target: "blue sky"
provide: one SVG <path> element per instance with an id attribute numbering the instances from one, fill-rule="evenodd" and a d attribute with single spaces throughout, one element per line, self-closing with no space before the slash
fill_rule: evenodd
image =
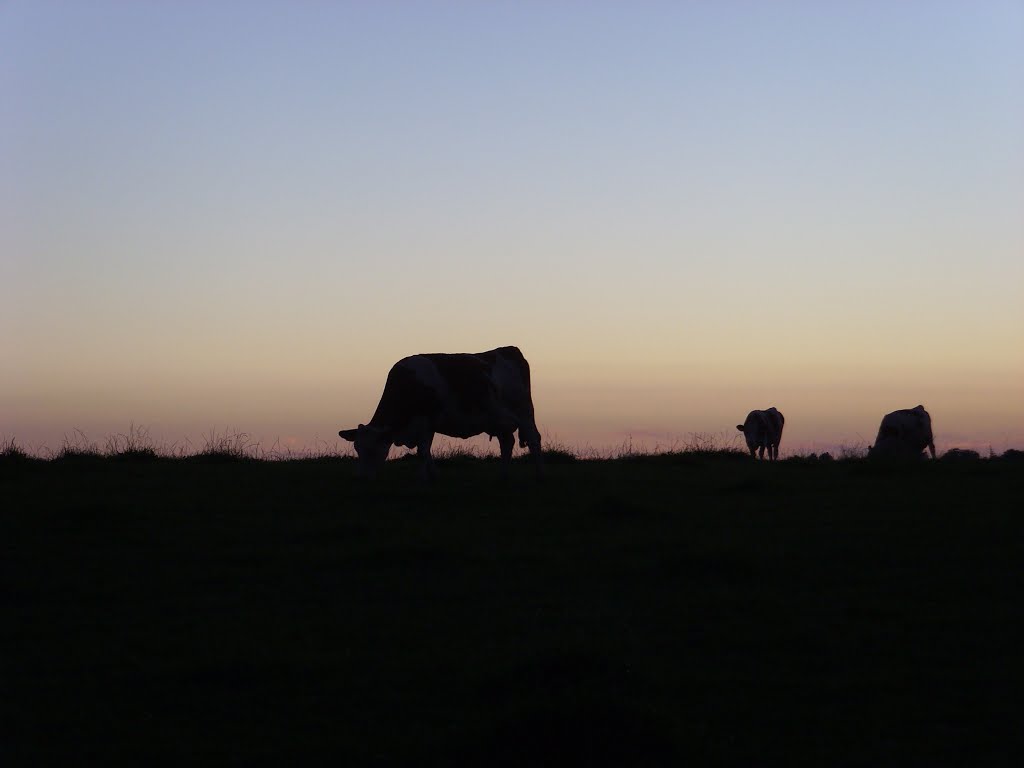
<path id="1" fill-rule="evenodd" d="M 1024 309 L 1024 5 L 1006 2 L 911 3 L 88 3 L 0 3 L 0 273 L 1 433 L 48 444 L 76 427 L 101 435 L 141 422 L 170 439 L 223 425 L 302 444 L 369 417 L 391 362 L 419 351 L 473 351 L 515 342 L 532 359 L 540 427 L 567 442 L 618 443 L 624 435 L 728 431 L 751 408 L 776 404 L 786 413 L 790 447 L 871 440 L 882 412 L 925 402 L 947 443 L 1024 443 Z"/>

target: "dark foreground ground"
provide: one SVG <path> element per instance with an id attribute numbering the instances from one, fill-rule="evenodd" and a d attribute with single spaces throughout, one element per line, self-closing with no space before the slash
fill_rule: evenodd
<path id="1" fill-rule="evenodd" d="M 75 460 L 0 463 L 0 692 L 0 763 L 6 765 L 89 764 L 116 757 L 143 764 L 288 762 L 532 765 L 793 764 L 799 757 L 830 765 L 1019 765 L 1020 695 L 1024 681 L 1020 627 L 1024 578 L 1024 471 L 1019 463 L 984 461 L 889 467 L 860 462 L 756 464 L 727 457 L 684 456 L 552 464 L 542 484 L 523 463 L 503 485 L 495 461 L 442 461 L 440 482 L 419 486 L 412 462 L 393 462 L 375 484 L 355 481 L 350 461 L 246 462 Z"/>

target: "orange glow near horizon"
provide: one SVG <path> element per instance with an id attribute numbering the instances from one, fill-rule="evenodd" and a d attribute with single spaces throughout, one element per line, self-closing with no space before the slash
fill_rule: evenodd
<path id="1" fill-rule="evenodd" d="M 532 365 L 537 424 L 546 438 L 568 446 L 610 451 L 631 439 L 636 449 L 687 445 L 695 433 L 709 435 L 726 446 L 736 439 L 735 426 L 750 409 L 775 405 L 787 415 L 784 454 L 870 444 L 881 417 L 886 412 L 923 403 L 932 415 L 939 448 L 991 446 L 997 451 L 1024 446 L 1024 409 L 1020 396 L 1021 373 L 1010 370 L 982 381 L 935 369 L 911 378 L 903 371 L 894 372 L 894 379 L 875 382 L 871 374 L 837 370 L 811 378 L 784 377 L 782 371 L 772 371 L 755 382 L 727 365 L 681 373 L 638 366 L 599 374 L 599 366 L 548 367 L 534 359 Z M 316 385 L 305 386 L 303 375 L 269 385 L 252 373 L 209 385 L 198 381 L 173 383 L 138 379 L 102 388 L 102 379 L 72 387 L 55 383 L 26 392 L 3 404 L 21 417 L 4 425 L 4 437 L 15 437 L 22 445 L 55 448 L 78 429 L 99 443 L 109 434 L 127 432 L 130 423 L 147 428 L 157 442 L 202 444 L 204 434 L 242 431 L 265 447 L 285 441 L 294 450 L 334 447 L 337 429 L 369 421 L 379 397 L 388 365 L 375 374 L 323 376 Z"/>

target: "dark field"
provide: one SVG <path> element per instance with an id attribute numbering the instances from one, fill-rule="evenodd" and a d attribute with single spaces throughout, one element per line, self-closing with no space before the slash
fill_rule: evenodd
<path id="1" fill-rule="evenodd" d="M 309 762 L 509 765 L 794 763 L 798 757 L 829 765 L 1019 764 L 1016 738 L 1021 726 L 1024 465 L 1008 461 L 928 462 L 898 468 L 859 461 L 759 464 L 725 455 L 685 455 L 549 464 L 547 480 L 537 483 L 527 462 L 516 461 L 509 484 L 500 482 L 498 462 L 471 458 L 440 461 L 441 480 L 422 487 L 409 460 L 390 463 L 377 482 L 356 481 L 353 462 L 342 460 L 279 462 L 87 459 L 1 461 L 0 659 L 4 708 L 0 760 L 4 765 L 83 764 L 118 757 L 137 763 L 249 763 L 262 759 Z"/>

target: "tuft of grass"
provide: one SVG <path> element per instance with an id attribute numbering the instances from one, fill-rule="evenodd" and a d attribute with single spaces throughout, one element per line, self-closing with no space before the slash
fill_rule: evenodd
<path id="1" fill-rule="evenodd" d="M 575 450 L 561 441 L 555 436 L 545 433 L 541 442 L 542 458 L 545 463 L 552 464 L 565 464 L 589 457 L 596 452 L 591 448 L 578 446 Z"/>
<path id="2" fill-rule="evenodd" d="M 259 442 L 252 439 L 250 435 L 244 432 L 227 430 L 219 435 L 214 428 L 208 434 L 204 435 L 204 445 L 198 452 L 184 454 L 183 458 L 192 459 L 207 462 L 229 462 L 261 460 L 271 458 L 263 451 Z"/>
<path id="3" fill-rule="evenodd" d="M 470 444 L 449 443 L 434 447 L 431 453 L 435 460 L 454 461 L 479 460 L 493 459 L 497 455 L 484 448 L 479 448 Z M 399 458 L 399 460 L 414 460 L 419 456 L 415 450 L 410 450 Z"/>
<path id="4" fill-rule="evenodd" d="M 725 433 L 692 432 L 689 436 L 687 442 L 683 444 L 681 452 L 702 454 L 723 455 L 738 454 L 745 457 L 748 452 L 738 446 L 738 433 L 731 437 L 727 437 Z"/>
<path id="5" fill-rule="evenodd" d="M 268 460 L 290 462 L 302 461 L 317 462 L 344 460 L 350 460 L 355 458 L 355 453 L 347 443 L 341 445 L 329 443 L 318 438 L 313 448 L 294 449 L 287 446 L 282 446 L 279 439 L 272 444 L 270 448 L 262 453 L 261 459 Z"/>
<path id="6" fill-rule="evenodd" d="M 868 448 L 866 444 L 860 443 L 855 445 L 845 445 L 840 446 L 838 459 L 843 461 L 850 460 L 859 460 L 866 459 L 868 454 Z"/>
<path id="7" fill-rule="evenodd" d="M 813 452 L 806 454 L 797 454 L 791 455 L 784 459 L 785 461 L 798 464 L 808 464 L 834 461 L 834 457 L 828 451 L 818 454 Z"/>
<path id="8" fill-rule="evenodd" d="M 679 438 L 666 445 L 656 444 L 652 450 L 645 447 L 635 448 L 630 438 L 618 450 L 603 458 L 617 460 L 637 460 L 644 461 L 653 459 L 691 463 L 695 460 L 711 459 L 718 460 L 748 460 L 748 452 L 738 447 L 735 438 L 731 438 L 727 433 L 691 432 L 685 439 Z"/>
<path id="9" fill-rule="evenodd" d="M 14 437 L 0 440 L 0 461 L 9 462 L 19 462 L 29 459 L 27 452 L 19 445 Z"/>
<path id="10" fill-rule="evenodd" d="M 542 457 L 544 462 L 548 464 L 567 464 L 576 462 L 581 459 L 575 453 L 561 446 L 555 446 L 554 448 L 542 449 Z"/>
<path id="11" fill-rule="evenodd" d="M 148 428 L 136 425 L 132 422 L 127 433 L 117 433 L 107 437 L 104 453 L 105 457 L 119 460 L 140 461 L 154 460 L 161 457 L 149 434 Z"/>
<path id="12" fill-rule="evenodd" d="M 86 433 L 78 428 L 74 428 L 70 436 L 65 434 L 61 448 L 55 454 L 51 454 L 48 458 L 64 461 L 95 461 L 103 458 L 103 452 L 97 444 L 89 439 Z"/>
<path id="13" fill-rule="evenodd" d="M 941 455 L 940 459 L 944 461 L 973 461 L 981 459 L 978 451 L 969 449 L 951 448 Z"/>

